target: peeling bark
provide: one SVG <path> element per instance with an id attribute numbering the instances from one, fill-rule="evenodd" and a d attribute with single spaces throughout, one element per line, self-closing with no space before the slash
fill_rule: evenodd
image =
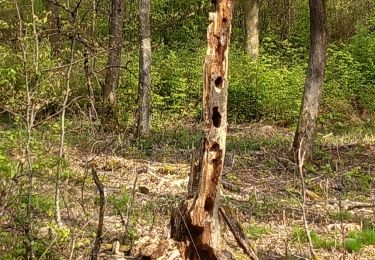
<path id="1" fill-rule="evenodd" d="M 207 49 L 204 67 L 203 108 L 204 132 L 200 149 L 193 159 L 187 200 L 174 210 L 171 217 L 171 234 L 173 239 L 182 242 L 184 250 L 185 259 L 220 259 L 224 256 L 221 246 L 221 238 L 218 214 L 220 190 L 226 145 L 227 121 L 228 71 L 228 56 L 231 28 L 233 0 L 219 0 L 215 3 L 215 11 L 209 14 L 209 24 L 207 32 Z"/>
<path id="2" fill-rule="evenodd" d="M 304 155 L 305 161 L 310 159 L 312 154 L 314 144 L 316 125 L 320 103 L 324 78 L 326 57 L 326 29 L 325 0 L 309 0 L 310 12 L 310 42 L 309 63 L 307 77 L 306 76 L 302 105 L 301 104 L 300 116 L 298 126 L 295 134 L 293 146 L 297 152 L 301 148 L 301 155 Z"/>

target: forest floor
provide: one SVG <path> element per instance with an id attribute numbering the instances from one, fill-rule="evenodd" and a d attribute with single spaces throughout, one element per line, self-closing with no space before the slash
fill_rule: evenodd
<path id="1" fill-rule="evenodd" d="M 193 148 L 199 144 L 200 134 L 197 127 L 181 127 L 177 125 L 173 128 L 157 132 L 149 139 L 141 141 L 128 141 L 125 135 L 97 135 L 79 130 L 67 132 L 66 158 L 68 162 L 62 176 L 62 213 L 64 228 L 51 226 L 52 218 L 38 219 L 40 230 L 36 235 L 39 239 L 52 241 L 47 249 L 56 254 L 61 253 L 63 259 L 86 259 L 90 254 L 98 219 L 98 193 L 91 175 L 92 168 L 96 170 L 105 188 L 106 194 L 106 207 L 101 254 L 102 259 L 124 259 L 124 253 L 114 254 L 112 248 L 116 241 L 121 243 L 120 251 L 133 256 L 150 256 L 154 259 L 178 259 L 178 246 L 169 239 L 169 220 L 172 208 L 176 207 L 184 198 L 188 181 L 190 155 Z M 293 135 L 293 130 L 257 123 L 252 124 L 231 126 L 228 132 L 227 149 L 221 202 L 230 206 L 256 249 L 260 259 L 308 259 L 308 243 L 303 227 L 300 193 L 301 182 L 297 168 L 291 159 L 289 150 Z M 375 181 L 375 133 L 372 128 L 342 128 L 318 134 L 313 163 L 305 165 L 307 193 L 306 212 L 314 248 L 320 259 L 375 259 Z M 223 238 L 234 259 L 248 259 L 236 243 L 229 229 L 223 225 Z M 52 170 L 50 182 L 36 176 L 37 193 L 53 197 L 54 191 Z M 50 143 L 49 152 L 53 154 L 57 152 L 58 147 Z M 64 230 L 68 234 L 64 241 L 60 239 Z"/>

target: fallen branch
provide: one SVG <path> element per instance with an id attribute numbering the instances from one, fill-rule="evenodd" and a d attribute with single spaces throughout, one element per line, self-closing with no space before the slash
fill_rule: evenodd
<path id="1" fill-rule="evenodd" d="M 256 253 L 254 247 L 253 249 L 251 245 L 238 221 L 234 218 L 232 212 L 229 207 L 230 206 L 224 205 L 226 206 L 221 206 L 219 209 L 221 215 L 231 231 L 235 238 L 239 246 L 243 249 L 244 253 L 250 257 L 250 259 L 254 260 L 258 260 L 259 259 Z"/>
<path id="2" fill-rule="evenodd" d="M 344 209 L 349 211 L 350 210 L 365 208 L 375 208 L 375 203 L 356 202 L 341 201 L 342 205 L 342 206 Z M 341 202 L 338 200 L 329 200 L 328 203 L 332 205 L 338 204 Z"/>

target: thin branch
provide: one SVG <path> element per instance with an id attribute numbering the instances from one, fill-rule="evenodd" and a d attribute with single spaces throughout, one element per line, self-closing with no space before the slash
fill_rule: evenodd
<path id="1" fill-rule="evenodd" d="M 299 147 L 298 152 L 298 167 L 300 176 L 301 186 L 301 198 L 302 202 L 300 204 L 302 212 L 303 223 L 305 232 L 308 240 L 308 244 L 310 256 L 311 259 L 317 260 L 319 259 L 316 254 L 314 250 L 310 232 L 307 220 L 306 213 L 306 207 L 305 209 L 306 201 L 306 191 L 304 173 L 304 169 L 303 171 L 305 157 L 305 153 L 304 151 L 302 155 L 302 145 L 304 138 L 302 137 Z"/>
<path id="2" fill-rule="evenodd" d="M 103 228 L 104 224 L 105 206 L 105 198 L 104 187 L 98 176 L 98 175 L 96 171 L 92 166 L 91 170 L 92 176 L 95 183 L 99 192 L 99 217 L 97 229 L 96 234 L 96 238 L 93 246 L 92 251 L 91 259 L 94 260 L 98 259 L 98 254 L 100 249 L 100 245 L 102 241 Z"/>
<path id="3" fill-rule="evenodd" d="M 134 169 L 135 177 L 133 184 L 132 191 L 132 195 L 130 203 L 128 207 L 127 208 L 126 218 L 125 229 L 125 235 L 127 238 L 128 232 L 128 230 L 131 216 L 136 193 L 136 186 L 138 178 L 138 172 L 135 170 Z"/>

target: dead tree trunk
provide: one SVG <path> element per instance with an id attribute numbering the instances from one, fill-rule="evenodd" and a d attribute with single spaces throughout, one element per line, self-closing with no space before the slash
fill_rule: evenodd
<path id="1" fill-rule="evenodd" d="M 258 28 L 259 18 L 259 9 L 258 0 L 246 0 L 245 5 L 245 26 L 246 32 L 245 49 L 247 54 L 251 57 L 255 59 L 257 59 L 259 54 L 259 32 Z"/>
<path id="2" fill-rule="evenodd" d="M 120 68 L 121 62 L 121 54 L 123 38 L 124 16 L 124 0 L 111 0 L 111 11 L 109 19 L 109 38 L 108 57 L 106 74 L 105 79 L 105 85 L 103 86 L 104 104 L 104 117 L 113 116 L 115 104 L 116 104 L 116 90 L 119 83 Z"/>
<path id="3" fill-rule="evenodd" d="M 325 23 L 326 19 L 325 12 L 325 0 L 309 0 L 310 12 L 310 46 L 308 72 L 306 77 L 303 98 L 300 113 L 299 123 L 295 134 L 293 146 L 296 151 L 301 150 L 301 154 L 304 155 L 305 160 L 311 159 L 314 143 L 316 126 L 324 78 L 326 55 L 326 32 Z"/>
<path id="4" fill-rule="evenodd" d="M 136 135 L 137 137 L 149 135 L 150 116 L 151 100 L 151 46 L 150 15 L 150 0 L 139 0 L 140 39 L 139 66 L 139 88 L 138 107 L 137 116 Z"/>
<path id="5" fill-rule="evenodd" d="M 174 210 L 171 217 L 171 230 L 172 238 L 181 242 L 184 246 L 183 254 L 186 259 L 203 259 L 208 260 L 221 258 L 222 251 L 221 244 L 221 238 L 218 214 L 220 189 L 226 144 L 227 120 L 227 102 L 228 80 L 227 76 L 228 64 L 228 56 L 231 28 L 233 0 L 217 0 L 215 4 L 215 11 L 209 14 L 209 24 L 207 32 L 207 40 L 208 44 L 204 67 L 203 107 L 204 133 L 200 150 L 200 154 L 192 166 L 189 183 L 187 200 Z"/>

